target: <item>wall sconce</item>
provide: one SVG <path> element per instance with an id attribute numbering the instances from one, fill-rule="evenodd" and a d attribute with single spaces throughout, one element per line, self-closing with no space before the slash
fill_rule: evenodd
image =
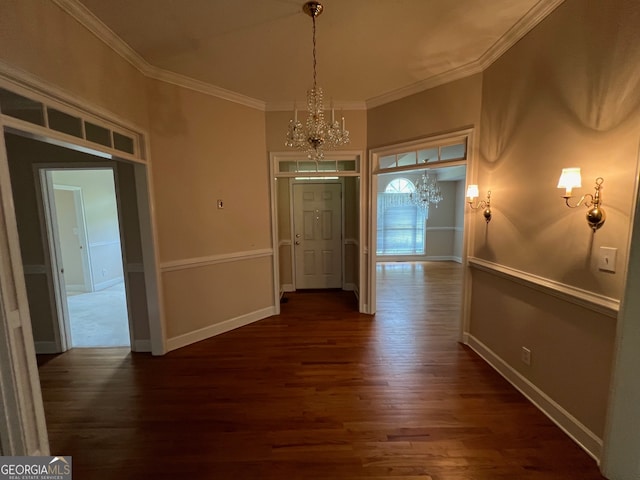
<path id="1" fill-rule="evenodd" d="M 558 184 L 558 188 L 565 188 L 566 192 L 563 197 L 567 206 L 571 208 L 575 208 L 583 204 L 589 209 L 586 215 L 587 222 L 594 232 L 604 224 L 606 217 L 604 210 L 600 206 L 601 202 L 600 197 L 600 192 L 604 180 L 601 176 L 595 179 L 595 194 L 584 194 L 574 206 L 570 204 L 569 199 L 572 198 L 572 188 L 581 188 L 581 175 L 580 168 L 563 168 Z"/>
<path id="2" fill-rule="evenodd" d="M 476 210 L 481 208 L 484 209 L 483 214 L 487 223 L 491 221 L 492 214 L 490 206 L 490 201 L 491 191 L 488 191 L 486 200 L 479 201 L 474 205 L 475 199 L 479 197 L 479 192 L 478 185 L 468 185 L 466 196 L 469 198 L 467 202 L 472 210 Z"/>

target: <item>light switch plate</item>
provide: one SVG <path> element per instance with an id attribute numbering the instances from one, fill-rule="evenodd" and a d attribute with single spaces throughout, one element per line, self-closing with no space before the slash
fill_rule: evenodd
<path id="1" fill-rule="evenodd" d="M 609 247 L 600 247 L 598 266 L 599 270 L 610 272 L 616 272 L 616 264 L 617 248 Z"/>

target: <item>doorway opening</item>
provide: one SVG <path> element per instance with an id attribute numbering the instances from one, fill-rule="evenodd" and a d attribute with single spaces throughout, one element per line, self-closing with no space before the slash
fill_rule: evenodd
<path id="1" fill-rule="evenodd" d="M 62 169 L 42 168 L 40 172 L 45 221 L 49 239 L 49 252 L 54 273 L 54 285 L 58 306 L 61 335 L 67 348 L 91 347 L 130 347 L 131 343 L 122 252 L 120 227 L 113 168 L 81 169 L 66 168 Z"/>
<path id="2" fill-rule="evenodd" d="M 435 293 L 446 296 L 458 304 L 460 314 L 450 326 L 461 335 L 464 327 L 465 309 L 463 303 L 466 273 L 463 265 L 465 254 L 465 188 L 467 176 L 467 164 L 473 130 L 457 132 L 373 150 L 370 157 L 371 177 L 371 201 L 372 210 L 370 228 L 371 245 L 375 248 L 371 257 L 370 270 L 372 279 L 370 295 L 373 313 L 389 307 L 389 302 L 405 297 L 417 302 L 426 301 Z M 439 288 L 439 284 L 448 285 L 444 292 Z M 378 288 L 391 290 L 378 292 Z"/>

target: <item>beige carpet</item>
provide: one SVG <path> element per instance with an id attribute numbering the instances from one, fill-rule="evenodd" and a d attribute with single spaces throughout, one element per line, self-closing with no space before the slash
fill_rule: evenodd
<path id="1" fill-rule="evenodd" d="M 124 284 L 120 283 L 100 291 L 69 296 L 67 298 L 70 316 L 72 347 L 101 347 L 130 346 L 129 329 Z"/>

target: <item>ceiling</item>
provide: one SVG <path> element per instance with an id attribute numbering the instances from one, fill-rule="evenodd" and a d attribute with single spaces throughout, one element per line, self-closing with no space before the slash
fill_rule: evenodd
<path id="1" fill-rule="evenodd" d="M 535 24 L 546 13 L 545 6 L 559 0 L 323 0 L 324 11 L 317 19 L 317 57 L 318 85 L 324 88 L 326 100 L 334 99 L 337 105 L 353 102 L 367 103 L 393 95 L 403 96 L 452 71 L 477 64 L 482 57 L 505 41 L 514 42 L 532 26 L 531 18 L 536 17 Z M 154 68 L 180 75 L 263 102 L 268 106 L 290 104 L 295 98 L 303 104 L 306 90 L 312 85 L 312 20 L 302 10 L 303 0 L 74 0 L 81 3 L 145 61 Z"/>

